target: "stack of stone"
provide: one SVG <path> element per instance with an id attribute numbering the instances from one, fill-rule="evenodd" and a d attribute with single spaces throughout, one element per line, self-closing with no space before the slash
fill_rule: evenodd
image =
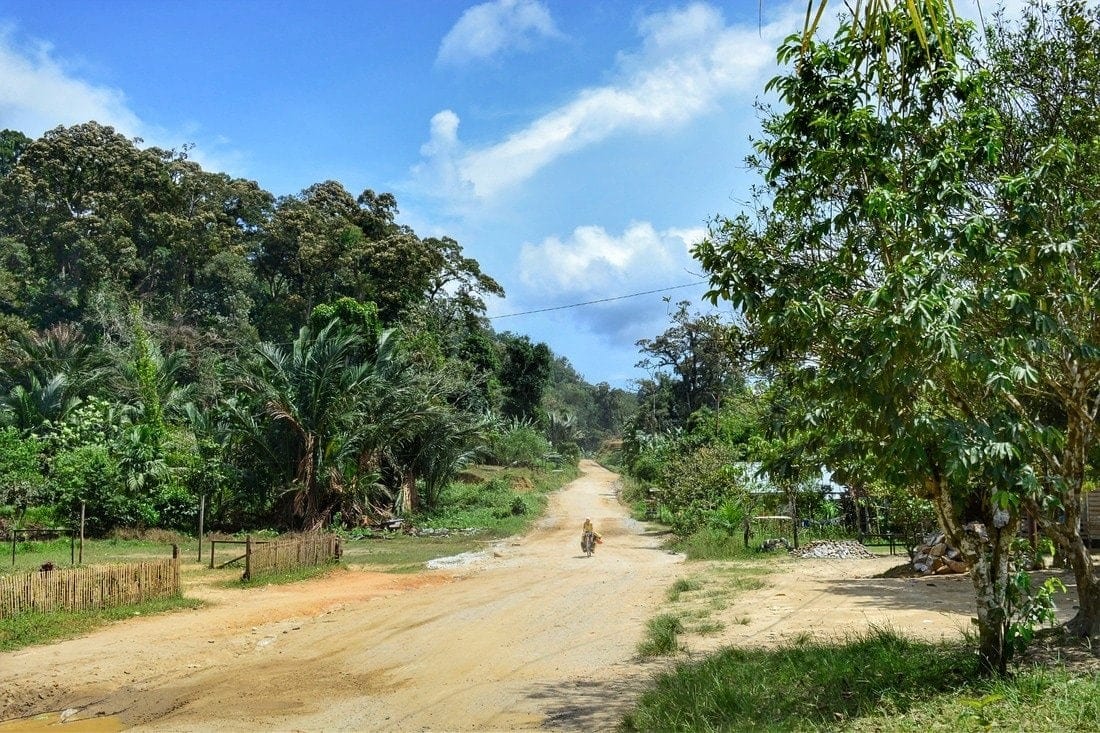
<path id="1" fill-rule="evenodd" d="M 967 572 L 969 568 L 963 559 L 960 551 L 947 543 L 945 535 L 941 534 L 925 536 L 925 542 L 916 548 L 913 563 L 914 569 L 923 574 L 954 574 Z"/>
<path id="2" fill-rule="evenodd" d="M 859 542 L 847 540 L 832 541 L 828 540 L 817 540 L 790 552 L 791 556 L 805 558 L 863 559 L 876 557 L 870 551 Z"/>

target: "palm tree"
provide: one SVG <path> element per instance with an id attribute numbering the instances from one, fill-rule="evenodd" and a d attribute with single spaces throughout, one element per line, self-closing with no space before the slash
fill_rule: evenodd
<path id="1" fill-rule="evenodd" d="M 5 422 L 27 433 L 49 423 L 57 424 L 103 381 L 106 371 L 102 352 L 86 343 L 82 334 L 76 327 L 68 324 L 59 324 L 40 332 L 30 332 L 13 339 L 3 356 L 0 366 L 0 414 Z"/>
<path id="2" fill-rule="evenodd" d="M 366 392 L 373 376 L 372 364 L 359 362 L 354 358 L 362 346 L 360 338 L 333 322 L 316 333 L 304 326 L 289 349 L 263 342 L 238 376 L 239 385 L 252 401 L 251 410 L 241 410 L 239 405 L 230 405 L 231 431 L 271 460 L 275 474 L 283 477 L 293 515 L 306 529 L 320 528 L 339 508 L 350 468 L 358 456 L 358 426 L 363 416 Z"/>
<path id="3" fill-rule="evenodd" d="M 895 10 L 904 10 L 909 16 L 922 45 L 928 47 L 930 38 L 934 38 L 943 48 L 950 48 L 950 32 L 952 24 L 957 20 L 953 0 L 856 0 L 854 7 L 849 4 L 854 21 L 852 30 L 870 36 L 876 35 L 879 23 L 884 17 Z M 803 34 L 803 47 L 807 49 L 810 39 L 819 27 L 829 0 L 807 0 L 806 17 Z"/>
<path id="4" fill-rule="evenodd" d="M 375 349 L 366 349 L 360 336 L 335 321 L 316 333 L 304 327 L 289 350 L 263 343 L 238 378 L 245 399 L 224 402 L 223 409 L 231 433 L 285 490 L 293 519 L 309 530 L 325 525 L 339 511 L 345 520 L 391 510 L 415 511 L 420 505 L 417 487 L 423 485 L 429 506 L 437 500 L 440 491 L 471 454 L 471 446 L 479 440 L 483 421 L 456 408 L 455 390 L 446 377 L 420 372 L 402 352 L 396 332 L 384 331 Z"/>
<path id="5" fill-rule="evenodd" d="M 193 383 L 183 383 L 184 374 L 189 362 L 189 353 L 184 350 L 176 350 L 166 355 L 153 342 L 148 342 L 146 351 L 139 356 L 125 356 L 120 358 L 114 368 L 112 386 L 116 394 L 127 404 L 132 406 L 147 418 L 150 410 L 146 402 L 155 401 L 157 411 L 162 412 L 164 417 L 179 423 L 187 419 L 187 407 L 194 399 L 196 388 Z M 142 366 L 148 368 L 150 384 L 143 386 Z"/>

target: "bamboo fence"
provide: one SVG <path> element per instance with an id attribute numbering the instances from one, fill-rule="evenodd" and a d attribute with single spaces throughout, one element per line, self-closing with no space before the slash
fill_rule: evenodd
<path id="1" fill-rule="evenodd" d="M 244 579 L 248 580 L 259 575 L 289 570 L 300 567 L 315 566 L 324 564 L 338 558 L 340 554 L 339 538 L 336 534 L 321 533 L 298 535 L 261 543 L 248 539 L 246 543 L 246 567 Z"/>
<path id="2" fill-rule="evenodd" d="M 179 559 L 177 555 L 168 559 L 130 564 L 65 568 L 0 576 L 0 619 L 26 612 L 73 611 L 91 610 L 137 603 L 156 598 L 178 596 L 180 592 Z"/>

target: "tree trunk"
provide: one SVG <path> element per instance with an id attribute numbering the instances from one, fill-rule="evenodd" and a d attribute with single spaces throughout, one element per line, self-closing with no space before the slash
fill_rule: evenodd
<path id="1" fill-rule="evenodd" d="M 402 511 L 403 515 L 408 516 L 417 509 L 419 504 L 416 489 L 416 477 L 414 472 L 410 471 L 402 474 Z"/>
<path id="2" fill-rule="evenodd" d="M 1058 495 L 1063 511 L 1062 522 L 1045 527 L 1042 515 L 1038 517 L 1040 525 L 1056 544 L 1059 554 L 1068 559 L 1076 580 L 1078 600 L 1078 613 L 1066 626 L 1067 631 L 1078 636 L 1100 637 L 1100 581 L 1097 577 L 1090 553 L 1081 532 L 1081 514 L 1085 500 L 1084 481 L 1087 469 L 1089 447 L 1095 444 L 1096 416 L 1094 407 L 1091 412 L 1085 406 L 1092 404 L 1090 385 L 1095 382 L 1096 374 L 1084 369 L 1074 358 L 1066 358 L 1067 375 L 1071 388 L 1068 393 L 1065 442 L 1061 459 L 1061 473 L 1063 481 Z"/>
<path id="3" fill-rule="evenodd" d="M 1090 552 L 1078 532 L 1070 549 L 1069 560 L 1076 580 L 1078 600 L 1078 612 L 1066 625 L 1066 629 L 1075 636 L 1100 638 L 1100 582 L 1094 572 Z"/>
<path id="4" fill-rule="evenodd" d="M 971 523 L 965 530 L 961 549 L 971 566 L 970 574 L 975 589 L 979 638 L 978 654 L 981 671 L 985 674 L 1005 675 L 1007 666 L 1006 633 L 1009 625 L 1007 592 L 1010 581 L 1010 548 L 1018 523 L 1014 518 L 1002 529 L 992 529 L 988 534 L 984 526 Z"/>
<path id="5" fill-rule="evenodd" d="M 983 674 L 1005 675 L 1008 660 L 1005 643 L 1009 619 L 1007 593 L 1010 581 L 1010 547 L 1019 525 L 1019 516 L 1005 511 L 995 513 L 993 522 L 984 523 L 975 521 L 961 524 L 947 481 L 941 477 L 932 477 L 926 483 L 926 492 L 931 499 L 942 531 L 952 544 L 958 547 L 971 569 L 970 574 L 975 591 L 979 645 L 978 651 L 980 670 Z"/>

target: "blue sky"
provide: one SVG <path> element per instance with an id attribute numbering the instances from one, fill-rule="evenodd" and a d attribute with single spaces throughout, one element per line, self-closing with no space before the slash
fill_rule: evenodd
<path id="1" fill-rule="evenodd" d="M 783 37 L 802 28 L 806 0 L 736 0 L 684 3 L 601 0 L 387 0 L 289 2 L 284 0 L 0 0 L 0 128 L 14 128 L 34 137 L 55 126 L 95 120 L 165 148 L 194 144 L 192 156 L 207 168 L 253 179 L 277 195 L 295 193 L 317 181 L 336 179 L 355 195 L 367 188 L 396 194 L 403 222 L 423 236 L 451 235 L 507 289 L 508 297 L 489 305 L 495 328 L 526 334 L 569 359 L 588 380 L 627 387 L 638 377 L 636 341 L 663 332 L 676 300 L 699 301 L 704 285 L 514 318 L 504 315 L 677 286 L 701 280 L 687 250 L 715 215 L 738 213 L 753 180 L 742 164 L 758 122 L 753 104 L 776 69 L 773 52 Z"/>

